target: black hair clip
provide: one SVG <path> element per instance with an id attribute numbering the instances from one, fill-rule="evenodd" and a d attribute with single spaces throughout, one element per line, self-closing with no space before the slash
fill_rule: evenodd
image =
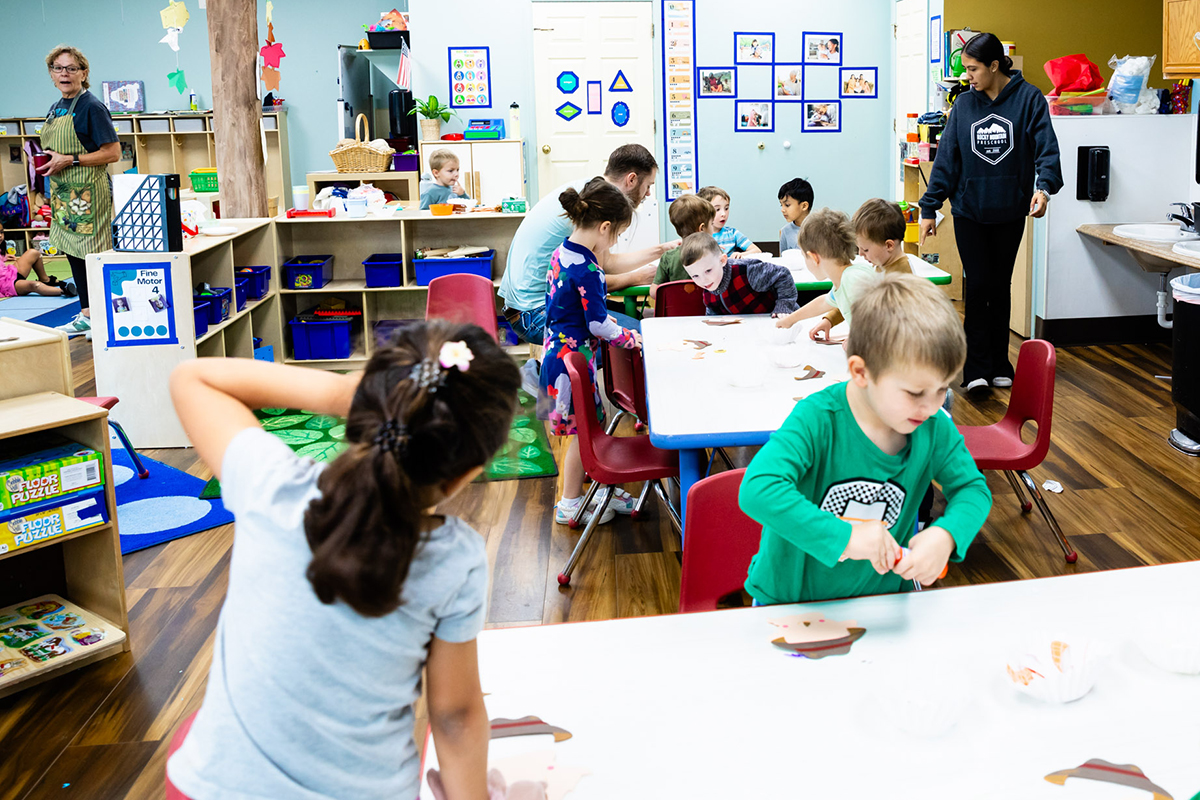
<path id="1" fill-rule="evenodd" d="M 386 452 L 402 453 L 407 443 L 409 438 L 406 426 L 393 419 L 380 426 L 379 430 L 373 440 L 374 444 Z"/>

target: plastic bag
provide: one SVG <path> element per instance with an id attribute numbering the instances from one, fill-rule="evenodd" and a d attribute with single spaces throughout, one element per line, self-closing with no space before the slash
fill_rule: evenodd
<path id="1" fill-rule="evenodd" d="M 1178 302 L 1186 302 L 1192 304 L 1200 305 L 1200 273 L 1189 273 L 1177 277 L 1171 280 L 1171 286 L 1174 300 Z"/>
<path id="2" fill-rule="evenodd" d="M 1107 64 L 1115 70 L 1109 84 L 1109 97 L 1121 113 L 1154 113 L 1145 111 L 1135 111 L 1142 100 L 1142 94 L 1146 87 L 1147 80 L 1157 56 L 1116 58 L 1115 53 Z"/>
<path id="3" fill-rule="evenodd" d="M 1083 54 L 1075 54 L 1047 61 L 1043 66 L 1054 87 L 1053 95 L 1058 95 L 1064 92 L 1089 92 L 1102 88 L 1104 84 L 1098 66 L 1092 62 Z"/>

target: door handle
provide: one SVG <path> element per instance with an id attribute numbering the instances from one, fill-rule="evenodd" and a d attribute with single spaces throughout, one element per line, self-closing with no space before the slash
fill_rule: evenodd
<path id="1" fill-rule="evenodd" d="M 544 154 L 548 154 L 551 152 L 551 148 L 549 144 L 544 144 L 541 149 L 542 153 Z"/>

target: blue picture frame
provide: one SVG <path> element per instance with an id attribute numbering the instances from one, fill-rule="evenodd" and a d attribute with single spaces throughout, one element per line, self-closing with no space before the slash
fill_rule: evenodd
<path id="1" fill-rule="evenodd" d="M 943 51 L 944 38 L 943 27 L 943 19 L 941 15 L 935 15 L 930 18 L 930 40 L 929 44 L 930 62 L 932 64 L 941 63 L 943 56 Z"/>
<path id="2" fill-rule="evenodd" d="M 838 32 L 804 31 L 802 35 L 802 61 L 807 66 L 841 66 L 843 62 L 844 44 L 844 33 Z M 810 56 L 810 37 L 821 42 L 835 41 L 838 51 L 836 60 L 826 59 Z M 819 39 L 816 37 L 824 37 Z"/>
<path id="3" fill-rule="evenodd" d="M 777 103 L 802 102 L 806 85 L 804 64 L 799 62 L 776 62 L 772 67 L 772 78 L 771 82 L 772 100 Z M 778 78 L 778 71 L 782 68 L 786 70 L 796 69 L 800 74 L 800 95 L 779 95 Z"/>
<path id="4" fill-rule="evenodd" d="M 733 64 L 738 65 L 764 65 L 768 66 L 774 63 L 775 34 L 771 32 L 738 32 L 734 31 L 734 55 Z M 743 59 L 741 53 L 743 48 L 739 45 L 739 37 L 752 37 L 770 41 L 769 50 L 765 58 L 751 58 Z M 762 47 L 761 42 L 758 47 Z"/>
<path id="5" fill-rule="evenodd" d="M 802 107 L 801 133 L 840 133 L 842 129 L 842 105 L 840 100 L 810 100 L 806 99 Z M 825 105 L 834 106 L 836 110 L 832 124 L 826 124 L 814 125 L 810 124 L 810 106 Z"/>
<path id="6" fill-rule="evenodd" d="M 493 98 L 491 81 L 493 68 L 493 62 L 489 47 L 485 46 L 468 47 L 464 46 L 447 47 L 448 53 L 447 65 L 448 69 L 448 86 L 450 90 L 448 104 L 451 108 L 491 108 Z M 486 86 L 486 91 L 484 95 L 486 102 L 477 103 L 456 102 L 456 98 L 460 95 L 455 89 L 455 84 L 463 82 L 455 80 L 455 52 L 461 52 L 468 51 L 484 51 Z M 472 93 L 464 91 L 460 94 L 464 96 Z M 478 91 L 474 93 L 475 97 L 479 95 Z"/>
<path id="7" fill-rule="evenodd" d="M 172 264 L 169 260 L 161 262 L 140 262 L 108 263 L 102 266 L 102 275 L 107 331 L 106 347 L 127 347 L 161 345 L 179 345 L 174 306 L 173 302 Z M 117 340 L 117 329 L 114 323 L 114 297 L 111 291 L 113 272 L 135 272 L 148 269 L 163 270 L 164 284 L 161 296 L 165 298 L 166 305 L 162 310 L 166 315 L 167 336 L 160 335 L 153 337 L 126 339 Z"/>
<path id="8" fill-rule="evenodd" d="M 873 99 L 878 98 L 878 67 L 840 67 L 838 83 L 840 99 Z M 846 75 L 870 73 L 872 77 L 870 93 L 846 92 L 847 80 Z"/>
<path id="9" fill-rule="evenodd" d="M 737 97 L 737 66 L 717 66 L 715 67 L 696 67 L 694 79 L 696 88 L 695 95 L 696 99 L 733 99 Z M 726 71 L 730 72 L 731 90 L 727 93 L 704 93 L 702 81 L 705 73 L 717 73 Z"/>
<path id="10" fill-rule="evenodd" d="M 734 132 L 739 133 L 770 133 L 775 131 L 775 104 L 769 99 L 739 99 L 734 102 Z M 766 105 L 769 115 L 769 125 L 765 126 L 742 127 L 741 120 L 742 116 L 742 106 L 752 104 L 759 106 Z"/>

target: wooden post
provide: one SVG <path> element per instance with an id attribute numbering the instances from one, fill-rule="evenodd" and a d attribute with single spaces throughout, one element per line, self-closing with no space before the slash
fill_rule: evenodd
<path id="1" fill-rule="evenodd" d="M 258 98 L 256 69 L 258 48 L 256 0 L 212 0 L 207 9 L 212 79 L 216 154 L 222 215 L 226 218 L 266 217 L 268 208 L 261 134 L 261 103 Z"/>

